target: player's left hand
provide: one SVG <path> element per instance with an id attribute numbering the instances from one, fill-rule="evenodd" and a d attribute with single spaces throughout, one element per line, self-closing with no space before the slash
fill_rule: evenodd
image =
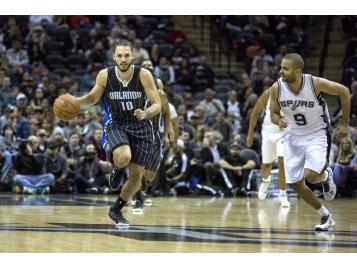
<path id="1" fill-rule="evenodd" d="M 346 137 L 348 134 L 348 124 L 347 126 L 345 125 L 340 125 L 337 127 L 341 138 Z"/>
<path id="2" fill-rule="evenodd" d="M 136 109 L 134 112 L 134 115 L 137 119 L 142 120 L 146 119 L 147 114 L 146 113 L 146 112 L 140 109 Z"/>
<path id="3" fill-rule="evenodd" d="M 168 137 L 170 142 L 173 142 L 175 137 L 175 135 L 173 130 L 170 126 L 168 133 Z"/>
<path id="4" fill-rule="evenodd" d="M 163 136 L 163 140 L 165 147 L 166 148 L 170 148 L 170 140 L 168 136 L 169 135 L 165 135 Z"/>

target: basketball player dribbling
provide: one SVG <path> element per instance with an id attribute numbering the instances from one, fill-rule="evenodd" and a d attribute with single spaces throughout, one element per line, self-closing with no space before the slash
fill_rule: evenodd
<path id="1" fill-rule="evenodd" d="M 136 192 L 140 186 L 145 167 L 151 162 L 150 156 L 153 143 L 153 131 L 152 124 L 149 118 L 157 114 L 161 111 L 161 101 L 151 73 L 147 70 L 138 66 L 132 65 L 133 57 L 133 48 L 130 42 L 126 40 L 120 40 L 115 44 L 113 58 L 116 65 L 102 70 L 98 73 L 94 87 L 89 93 L 77 99 L 81 105 L 88 105 L 97 103 L 102 97 L 105 114 L 104 121 L 104 130 L 102 138 L 102 146 L 106 150 L 108 161 L 112 162 L 115 166 L 111 175 L 109 184 L 112 188 L 116 188 L 119 184 L 126 167 L 128 166 L 129 172 L 129 176 L 122 188 L 120 195 L 109 211 L 109 217 L 115 222 L 118 227 L 123 226 L 125 227 L 129 225 L 128 221 L 124 218 L 121 211 L 127 202 Z M 151 105 L 145 109 L 148 100 Z"/>
<path id="2" fill-rule="evenodd" d="M 258 199 L 263 200 L 266 198 L 270 181 L 270 174 L 273 162 L 277 157 L 278 161 L 278 172 L 280 193 L 279 194 L 279 200 L 281 207 L 289 207 L 290 205 L 287 198 L 283 156 L 283 143 L 282 139 L 284 132 L 276 125 L 271 122 L 270 115 L 270 88 L 265 90 L 259 98 L 252 111 L 249 122 L 249 128 L 247 138 L 247 146 L 250 147 L 253 143 L 254 130 L 261 112 L 265 108 L 264 120 L 262 126 L 262 159 L 261 172 L 263 179 L 258 191 Z"/>
<path id="3" fill-rule="evenodd" d="M 315 231 L 327 231 L 332 229 L 335 225 L 330 212 L 318 199 L 312 191 L 306 186 L 305 181 L 306 180 L 313 184 L 322 184 L 324 197 L 328 202 L 334 199 L 336 192 L 336 186 L 333 181 L 333 176 L 332 171 L 328 166 L 331 139 L 328 128 L 329 124 L 329 116 L 326 104 L 321 95 L 322 92 L 332 95 L 337 95 L 341 97 L 343 115 L 341 123 L 338 127 L 342 136 L 346 136 L 348 130 L 350 105 L 349 90 L 341 84 L 308 74 L 303 74 L 304 62 L 301 56 L 295 53 L 291 53 L 284 56 L 282 60 L 280 72 L 281 76 L 274 84 L 271 89 L 271 100 L 270 109 L 272 122 L 276 124 L 282 129 L 287 129 L 284 138 L 284 156 L 286 181 L 298 194 L 302 199 L 312 207 L 321 215 L 321 222 L 315 226 Z M 280 114 L 281 109 L 284 116 Z"/>

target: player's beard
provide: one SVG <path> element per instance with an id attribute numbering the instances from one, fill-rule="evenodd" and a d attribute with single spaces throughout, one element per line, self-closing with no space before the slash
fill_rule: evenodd
<path id="1" fill-rule="evenodd" d="M 123 68 L 123 66 L 117 63 L 116 64 L 119 70 L 124 73 L 125 72 L 131 67 L 133 60 L 127 65 L 127 66 Z"/>

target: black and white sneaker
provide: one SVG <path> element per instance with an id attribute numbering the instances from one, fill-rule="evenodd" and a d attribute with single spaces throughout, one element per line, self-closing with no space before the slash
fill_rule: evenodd
<path id="1" fill-rule="evenodd" d="M 109 214 L 108 214 L 111 219 L 116 223 L 116 227 L 129 227 L 129 223 L 123 216 L 121 211 L 119 210 L 114 210 L 113 207 L 110 207 Z"/>
<path id="2" fill-rule="evenodd" d="M 121 178 L 123 177 L 125 170 L 125 168 L 120 168 L 114 167 L 109 178 L 109 183 L 108 181 L 109 186 L 112 191 L 117 191 L 120 187 Z"/>
<path id="3" fill-rule="evenodd" d="M 144 205 L 143 201 L 143 197 L 140 191 L 136 194 L 136 200 L 134 205 L 132 211 L 134 214 L 141 214 L 143 213 Z"/>
<path id="4" fill-rule="evenodd" d="M 323 193 L 323 195 L 326 201 L 330 201 L 333 200 L 336 194 L 336 186 L 333 180 L 333 173 L 330 167 L 329 166 L 326 170 L 328 173 L 328 177 L 326 181 L 322 183 Z"/>
<path id="5" fill-rule="evenodd" d="M 323 216 L 322 215 L 320 224 L 316 225 L 315 227 L 315 231 L 327 231 L 332 230 L 335 225 L 335 223 L 332 217 L 331 212 L 330 214 L 326 216 Z"/>
<path id="6" fill-rule="evenodd" d="M 148 207 L 152 206 L 152 201 L 149 197 L 145 192 L 141 192 L 141 194 L 144 206 Z"/>

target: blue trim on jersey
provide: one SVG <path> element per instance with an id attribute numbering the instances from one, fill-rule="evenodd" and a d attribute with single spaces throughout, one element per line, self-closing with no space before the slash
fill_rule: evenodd
<path id="1" fill-rule="evenodd" d="M 164 122 L 163 117 L 161 112 L 160 114 L 159 125 L 158 130 L 159 128 L 158 133 L 158 135 L 160 140 L 162 144 L 161 149 L 161 157 L 165 156 L 164 155 L 165 150 L 166 150 L 164 142 L 163 144 L 163 139 L 164 131 L 163 133 L 164 127 Z"/>
<path id="2" fill-rule="evenodd" d="M 101 141 L 103 149 L 104 148 L 105 148 L 107 142 L 106 137 L 106 126 L 111 120 L 111 114 L 109 110 L 109 107 L 105 99 L 104 98 L 103 107 L 105 114 L 105 116 L 103 118 L 103 125 L 104 127 Z"/>

